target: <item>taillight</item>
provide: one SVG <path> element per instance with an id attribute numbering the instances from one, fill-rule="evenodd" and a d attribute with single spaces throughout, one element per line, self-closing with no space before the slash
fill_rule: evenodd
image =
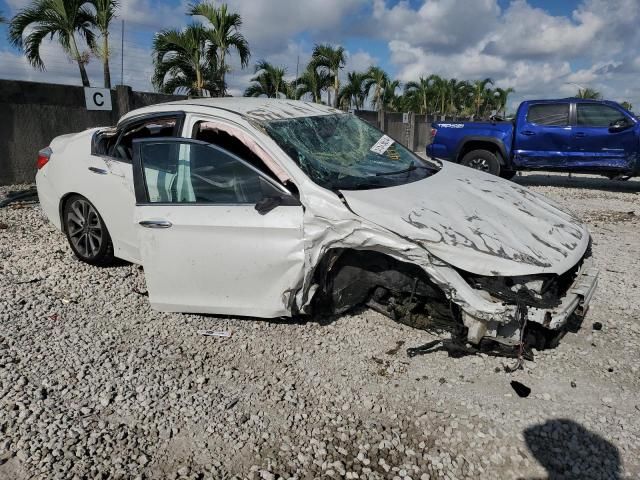
<path id="1" fill-rule="evenodd" d="M 52 153 L 52 151 L 50 147 L 45 147 L 47 148 L 42 149 L 38 152 L 38 156 L 36 164 L 37 169 L 39 170 L 45 166 L 48 162 Z"/>
<path id="2" fill-rule="evenodd" d="M 437 133 L 437 129 L 435 128 L 431 128 L 431 138 L 434 138 L 435 137 Z"/>

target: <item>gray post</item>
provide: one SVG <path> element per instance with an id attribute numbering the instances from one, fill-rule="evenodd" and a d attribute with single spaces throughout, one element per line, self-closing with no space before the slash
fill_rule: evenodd
<path id="1" fill-rule="evenodd" d="M 385 134 L 386 132 L 385 117 L 385 113 L 383 109 L 382 109 L 378 111 L 378 128 L 384 132 Z"/>
<path id="2" fill-rule="evenodd" d="M 133 108 L 133 103 L 132 92 L 131 87 L 123 85 L 117 85 L 116 89 L 117 107 L 115 111 L 117 117 L 116 121 Z"/>
<path id="3" fill-rule="evenodd" d="M 416 131 L 415 112 L 409 112 L 409 122 L 408 129 L 409 127 L 408 136 L 408 148 L 412 151 L 416 151 L 417 146 L 416 143 Z"/>

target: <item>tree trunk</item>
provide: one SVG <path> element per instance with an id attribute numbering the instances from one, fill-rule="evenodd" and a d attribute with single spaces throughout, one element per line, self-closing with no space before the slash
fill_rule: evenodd
<path id="1" fill-rule="evenodd" d="M 104 83 L 104 87 L 111 89 L 111 85 L 109 60 L 110 53 L 109 51 L 108 36 L 108 30 L 103 33 L 103 61 Z"/>
<path id="2" fill-rule="evenodd" d="M 337 69 L 335 73 L 334 86 L 334 97 L 335 95 L 334 103 L 334 107 L 338 109 L 338 98 L 339 84 L 338 71 Z"/>
<path id="3" fill-rule="evenodd" d="M 221 82 L 221 86 L 220 84 L 221 90 L 220 95 L 224 97 L 226 94 L 226 85 L 225 80 L 226 76 L 225 65 L 225 52 L 223 48 L 220 54 L 220 59 L 219 68 L 221 72 L 220 74 Z"/>
<path id="4" fill-rule="evenodd" d="M 88 77 L 85 67 L 80 55 L 73 33 L 70 34 L 71 46 L 72 54 L 77 62 L 80 71 L 83 87 L 90 87 L 90 83 Z"/>
<path id="5" fill-rule="evenodd" d="M 203 90 L 202 85 L 202 77 L 199 65 L 197 65 L 196 68 L 196 87 L 198 94 L 198 96 L 202 97 Z"/>

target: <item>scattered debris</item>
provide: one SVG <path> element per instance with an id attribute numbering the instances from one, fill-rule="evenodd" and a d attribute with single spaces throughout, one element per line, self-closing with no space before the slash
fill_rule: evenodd
<path id="1" fill-rule="evenodd" d="M 137 288 L 138 287 L 133 287 L 132 290 L 135 293 L 142 296 L 148 296 L 148 291 L 143 291 Z"/>
<path id="2" fill-rule="evenodd" d="M 54 313 L 54 314 L 48 316 L 47 318 L 52 321 L 57 321 L 61 318 L 60 317 L 58 313 Z"/>
<path id="3" fill-rule="evenodd" d="M 239 402 L 239 398 L 237 397 L 234 398 L 226 404 L 225 408 L 228 410 L 232 408 Z"/>
<path id="4" fill-rule="evenodd" d="M 19 201 L 23 202 L 32 201 L 37 201 L 38 199 L 37 190 L 35 186 L 28 189 L 21 191 L 10 191 L 4 199 L 0 201 L 0 208 L 7 206 L 11 203 Z"/>
<path id="5" fill-rule="evenodd" d="M 404 341 L 397 341 L 395 347 L 386 352 L 387 355 L 393 355 L 397 354 L 400 349 L 405 343 Z"/>
<path id="6" fill-rule="evenodd" d="M 528 397 L 531 393 L 531 389 L 525 385 L 520 382 L 513 380 L 510 383 L 511 387 L 512 387 L 519 397 L 524 398 Z"/>
<path id="7" fill-rule="evenodd" d="M 577 386 L 576 382 L 575 381 L 571 381 L 570 384 L 572 388 L 576 388 Z"/>
<path id="8" fill-rule="evenodd" d="M 38 282 L 42 280 L 42 278 L 32 278 L 32 279 L 16 281 L 16 282 L 13 283 L 17 285 L 22 284 L 29 284 Z"/>
<path id="9" fill-rule="evenodd" d="M 598 331 L 602 330 L 603 325 L 602 324 L 601 322 L 594 322 L 592 326 L 593 330 Z"/>
<path id="10" fill-rule="evenodd" d="M 0 230 L 5 230 L 9 228 L 9 227 L 6 223 L 0 222 Z"/>
<path id="11" fill-rule="evenodd" d="M 222 337 L 227 338 L 231 336 L 231 332 L 227 331 L 202 330 L 198 330 L 198 334 L 205 336 L 209 336 Z"/>

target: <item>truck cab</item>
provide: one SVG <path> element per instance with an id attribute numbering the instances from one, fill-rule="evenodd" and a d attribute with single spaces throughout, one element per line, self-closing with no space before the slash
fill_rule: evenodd
<path id="1" fill-rule="evenodd" d="M 460 163 L 509 178 L 518 170 L 536 170 L 602 174 L 611 178 L 639 175 L 640 171 L 638 156 L 640 148 L 640 124 L 635 116 L 615 102 L 568 98 L 569 99 L 525 101 L 520 105 L 513 122 L 436 123 L 432 125 L 432 143 L 426 148 L 429 155 Z"/>

